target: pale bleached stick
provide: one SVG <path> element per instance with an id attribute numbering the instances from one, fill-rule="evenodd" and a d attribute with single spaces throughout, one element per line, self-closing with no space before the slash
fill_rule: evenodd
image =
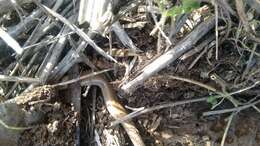
<path id="1" fill-rule="evenodd" d="M 188 35 L 174 47 L 162 55 L 157 58 L 148 65 L 141 70 L 139 75 L 131 81 L 123 85 L 121 88 L 124 92 L 129 93 L 133 92 L 138 86 L 143 84 L 146 79 L 147 79 L 158 72 L 166 67 L 171 63 L 177 59 L 186 52 L 190 50 L 198 41 L 201 38 L 210 30 L 214 27 L 214 16 L 206 20 L 200 24 Z"/>
<path id="2" fill-rule="evenodd" d="M 48 14 L 49 14 L 54 17 L 56 18 L 62 22 L 66 25 L 72 30 L 74 31 L 87 42 L 99 53 L 106 58 L 113 61 L 117 63 L 117 61 L 111 56 L 107 54 L 106 53 L 106 52 L 99 47 L 89 36 L 75 25 L 59 14 L 42 4 L 37 0 L 33 0 L 35 4 L 41 8 Z"/>
<path id="3" fill-rule="evenodd" d="M 17 41 L 4 30 L 1 28 L 0 29 L 0 38 L 1 38 L 5 41 L 7 45 L 11 47 L 16 53 L 20 55 L 21 53 L 22 55 L 23 50 L 22 48 Z"/>
<path id="4" fill-rule="evenodd" d="M 14 82 L 18 82 L 33 83 L 40 83 L 40 80 L 37 78 L 24 77 L 12 76 L 4 75 L 0 75 L 0 81 L 5 81 Z"/>

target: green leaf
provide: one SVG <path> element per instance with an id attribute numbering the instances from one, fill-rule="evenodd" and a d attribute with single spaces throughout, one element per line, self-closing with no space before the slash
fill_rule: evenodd
<path id="1" fill-rule="evenodd" d="M 173 7 L 168 10 L 167 9 L 166 16 L 170 16 L 174 17 L 178 15 L 182 14 L 183 11 L 181 6 L 175 6 Z"/>
<path id="2" fill-rule="evenodd" d="M 213 105 L 217 104 L 217 100 L 216 96 L 210 96 L 207 98 L 207 102 L 211 104 L 212 105 Z"/>
<path id="3" fill-rule="evenodd" d="M 200 6 L 199 2 L 195 0 L 183 0 L 182 4 L 183 6 L 183 10 L 184 8 L 185 13 L 188 13 L 195 9 L 198 9 Z"/>
<path id="4" fill-rule="evenodd" d="M 200 6 L 199 2 L 198 2 L 195 0 L 183 0 L 182 3 L 182 5 L 180 6 L 174 6 L 171 8 L 165 11 L 167 12 L 163 13 L 167 16 L 176 17 L 178 15 L 186 13 L 190 13 L 191 12 L 195 9 L 199 8 Z"/>
<path id="5" fill-rule="evenodd" d="M 200 5 L 198 1 L 196 0 L 183 0 L 182 3 L 183 6 L 188 6 L 192 8 L 198 8 Z"/>

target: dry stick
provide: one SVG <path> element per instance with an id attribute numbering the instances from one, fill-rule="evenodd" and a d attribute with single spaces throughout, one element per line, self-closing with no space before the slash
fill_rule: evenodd
<path id="1" fill-rule="evenodd" d="M 42 84 L 44 84 L 50 80 L 50 76 L 52 72 L 51 72 L 59 60 L 60 56 L 62 52 L 65 47 L 67 40 L 67 38 L 65 37 L 61 37 L 56 43 L 51 46 L 43 61 L 43 62 L 40 66 L 36 74 L 37 75 L 40 77 Z M 67 28 L 63 28 L 58 35 L 60 35 L 68 33 L 69 29 Z M 25 91 L 25 92 L 31 89 L 40 84 L 31 84 Z"/>
<path id="2" fill-rule="evenodd" d="M 40 53 L 38 51 L 37 53 L 33 55 L 33 56 L 29 62 L 28 64 L 23 71 L 22 70 L 21 76 L 25 76 L 29 70 L 30 70 L 32 66 L 35 62 L 35 61 Z M 19 82 L 18 82 L 14 83 L 14 84 L 8 92 L 5 97 L 7 99 L 11 96 L 13 92 L 19 84 Z"/>
<path id="3" fill-rule="evenodd" d="M 3 17 L 1 15 L 8 12 L 14 8 L 12 4 L 12 1 L 14 0 L 0 0 L 0 17 Z M 30 0 L 18 0 L 17 3 L 18 1 L 17 5 L 22 4 L 29 3 L 32 1 Z"/>
<path id="4" fill-rule="evenodd" d="M 166 15 L 162 15 L 162 17 L 161 17 L 159 22 L 157 22 L 156 17 L 153 11 L 150 12 L 154 21 L 156 25 L 154 29 L 151 31 L 150 35 L 153 35 L 151 36 L 155 35 L 155 34 L 157 31 L 158 29 L 159 31 L 164 38 L 165 38 L 166 42 L 170 45 L 172 45 L 172 42 L 171 41 L 164 32 L 162 27 L 164 26 L 162 25 L 164 25 L 167 18 L 167 17 Z M 150 6 L 152 6 L 152 5 L 151 1 L 148 1 Z"/>
<path id="5" fill-rule="evenodd" d="M 20 19 L 20 22 L 23 23 L 23 17 L 25 14 L 24 10 L 22 8 L 16 1 L 17 0 L 10 0 L 12 5 L 14 9 L 17 13 Z M 25 27 L 26 29 L 26 26 Z"/>
<path id="6" fill-rule="evenodd" d="M 106 52 L 99 47 L 89 36 L 75 25 L 73 24 L 65 18 L 59 14 L 42 4 L 37 0 L 33 0 L 36 5 L 43 9 L 46 13 L 51 15 L 52 16 L 56 18 L 62 22 L 66 25 L 72 30 L 74 31 L 87 42 L 98 52 L 103 56 L 108 59 L 114 61 L 116 63 L 118 62 L 111 56 L 107 54 L 106 53 Z"/>
<path id="7" fill-rule="evenodd" d="M 260 0 L 246 0 L 245 2 L 257 11 L 258 14 L 260 14 Z"/>
<path id="8" fill-rule="evenodd" d="M 22 130 L 27 130 L 33 128 L 31 127 L 25 127 L 11 126 L 9 125 L 2 120 L 0 118 L 0 124 L 5 128 L 11 130 L 19 131 Z"/>
<path id="9" fill-rule="evenodd" d="M 218 58 L 219 54 L 218 56 L 219 52 L 219 47 L 218 43 L 219 45 L 218 40 L 219 36 L 218 35 L 218 14 L 219 16 L 218 11 L 218 4 L 216 0 L 214 1 L 215 9 L 215 30 L 216 44 L 216 49 L 215 56 L 216 54 L 215 59 L 218 60 L 219 56 Z"/>
<path id="10" fill-rule="evenodd" d="M 4 40 L 7 44 L 9 46 L 18 54 L 20 54 L 18 55 L 22 54 L 23 50 L 19 43 L 11 36 L 4 30 L 0 27 L 0 39 L 1 37 L 3 41 Z"/>
<path id="11" fill-rule="evenodd" d="M 207 52 L 208 48 L 209 47 L 205 47 L 203 51 L 201 51 L 201 52 L 194 60 L 189 66 L 188 69 L 189 70 L 196 64 L 203 55 Z"/>
<path id="12" fill-rule="evenodd" d="M 210 86 L 194 80 L 181 77 L 177 76 L 170 75 L 172 76 L 166 76 L 166 79 L 168 77 L 169 78 L 182 81 L 194 84 L 202 87 L 211 91 L 216 92 L 218 91 L 213 87 Z M 158 76 L 161 78 L 165 78 L 165 76 Z"/>
<path id="13" fill-rule="evenodd" d="M 63 82 L 51 85 L 51 86 L 55 88 L 55 87 L 59 87 L 67 85 L 81 81 L 91 77 L 94 76 L 101 74 L 106 72 L 111 71 L 114 69 L 112 68 L 108 69 L 107 69 L 100 71 L 95 72 L 85 75 L 84 75 L 78 78 L 73 79 Z"/>
<path id="14" fill-rule="evenodd" d="M 220 6 L 224 8 L 223 9 L 227 10 L 230 14 L 235 15 L 236 13 L 231 7 L 229 3 L 227 2 L 229 1 L 223 0 L 219 0 L 221 1 L 217 1 L 222 5 Z"/>
<path id="15" fill-rule="evenodd" d="M 134 118 L 143 114 L 157 110 L 158 110 L 162 109 L 176 106 L 181 105 L 187 104 L 190 103 L 195 103 L 205 101 L 209 100 L 208 99 L 208 97 L 204 97 L 202 98 L 194 99 L 182 101 L 169 103 L 165 104 L 158 105 L 153 107 L 151 107 L 138 111 L 133 112 L 122 118 L 113 122 L 112 121 L 112 126 L 114 126 L 124 121 Z M 229 93 L 229 95 L 239 94 L 240 93 L 249 90 L 253 88 L 259 84 L 260 84 L 260 81 L 257 81 L 252 85 L 242 89 L 238 90 L 234 92 Z M 215 95 L 214 98 L 219 98 L 224 97 L 221 95 Z"/>
<path id="16" fill-rule="evenodd" d="M 37 31 L 33 33 L 36 35 L 31 34 L 33 35 L 29 36 L 33 38 L 28 40 L 27 40 L 26 44 L 24 48 L 25 50 L 30 48 L 32 47 L 36 47 L 41 48 L 45 46 L 46 45 L 56 42 L 56 41 L 61 39 L 61 37 L 67 37 L 69 35 L 75 33 L 73 32 L 69 32 L 65 34 L 59 35 L 53 38 L 42 41 L 38 43 L 36 43 L 37 41 L 51 29 L 55 26 L 57 26 L 57 22 L 51 22 L 51 19 L 49 18 L 40 26 L 39 30 L 35 30 Z M 53 10 L 56 10 L 61 6 L 61 1 L 59 0 L 60 2 L 55 2 L 57 3 L 53 6 Z M 44 65 L 46 65 L 46 62 L 40 66 L 39 70 L 42 71 Z M 70 6 L 68 6 L 60 13 L 64 13 L 65 9 L 66 9 Z M 32 44 L 34 45 L 27 46 L 27 45 Z M 47 55 L 45 58 L 49 58 Z M 52 51 L 50 48 L 49 52 Z M 50 57 L 50 55 L 52 54 L 48 53 Z M 23 57 L 25 58 L 25 54 Z"/>
<path id="17" fill-rule="evenodd" d="M 28 56 L 29 54 L 30 56 L 31 50 L 25 50 L 28 48 L 24 46 L 27 46 L 31 44 L 36 43 L 41 37 L 45 35 L 50 28 L 53 28 L 54 25 L 50 24 L 47 22 L 45 22 L 42 26 L 40 21 L 33 31 L 31 35 L 26 41 L 23 46 L 24 52 L 21 56 L 17 56 L 19 57 L 20 57 L 20 58 L 10 74 L 10 76 L 14 75 L 16 73 L 20 66 L 22 61 L 24 61 Z M 43 45 L 39 46 L 35 45 L 33 45 L 38 47 L 34 50 L 39 49 L 43 48 Z M 48 27 L 45 26 L 48 25 Z"/>
<path id="18" fill-rule="evenodd" d="M 21 62 L 28 56 L 29 52 L 30 51 L 22 51 L 24 52 L 20 55 L 16 55 L 19 60 L 17 59 L 18 60 L 15 66 L 12 70 L 9 75 L 12 76 L 15 74 L 20 67 L 21 66 Z M 29 38 L 27 39 L 23 46 L 25 46 L 31 42 L 31 40 L 34 40 L 32 39 L 36 37 L 34 37 L 37 31 L 40 27 L 40 22 L 37 23 L 39 24 L 37 24 Z M 23 49 L 25 50 L 24 47 Z"/>
<path id="19" fill-rule="evenodd" d="M 50 80 L 59 80 L 71 67 L 72 66 L 76 63 L 81 61 L 81 56 L 80 54 L 84 54 L 79 51 L 84 50 L 82 49 L 86 48 L 87 44 L 85 41 L 81 41 L 76 49 L 76 50 L 71 49 L 67 54 L 59 63 L 53 70 L 53 71 L 50 77 Z M 91 62 L 85 57 L 82 61 L 88 63 L 86 64 L 93 68 L 95 66 L 91 64 Z"/>
<path id="20" fill-rule="evenodd" d="M 14 82 L 18 82 L 22 83 L 20 82 L 31 83 L 40 83 L 40 80 L 37 78 L 23 77 L 12 76 L 4 75 L 0 75 L 0 81 L 5 81 Z"/>
<path id="21" fill-rule="evenodd" d="M 252 53 L 258 57 L 260 57 L 260 53 L 257 52 L 252 50 L 247 46 L 240 40 L 232 38 L 229 38 L 228 40 L 236 42 L 235 43 L 239 42 L 242 46 L 242 49 L 251 53 Z"/>
<path id="22" fill-rule="evenodd" d="M 90 127 L 91 135 L 93 132 L 93 136 L 94 135 L 96 120 L 96 106 L 97 106 L 96 102 L 97 98 L 96 99 L 97 95 L 97 88 L 92 88 L 94 89 L 92 93 L 93 93 L 92 98 L 93 96 L 92 107 L 92 111 L 91 109 L 92 113 L 92 117 L 91 115 L 92 122 L 90 126 L 91 128 Z M 89 85 L 88 87 L 90 87 Z"/>
<path id="23" fill-rule="evenodd" d="M 247 65 L 242 75 L 242 81 L 244 79 L 246 75 L 248 75 L 249 70 L 251 65 L 252 65 L 251 62 L 252 64 L 252 60 L 254 56 L 254 52 L 256 51 L 257 45 L 258 44 L 254 43 L 253 49 L 247 62 Z"/>
<path id="24" fill-rule="evenodd" d="M 256 37 L 254 34 L 254 32 L 250 26 L 248 21 L 246 13 L 243 11 L 245 11 L 244 9 L 244 5 L 242 0 L 235 0 L 236 5 L 236 9 L 238 13 L 239 17 L 241 20 L 246 30 L 249 34 L 248 33 L 249 37 L 249 38 L 258 43 L 260 43 L 260 38 Z"/>
<path id="25" fill-rule="evenodd" d="M 207 20 L 206 20 L 199 25 L 187 36 L 174 47 L 162 55 L 157 58 L 143 69 L 142 70 L 138 76 L 131 81 L 122 86 L 121 89 L 125 92 L 129 93 L 134 91 L 137 87 L 139 85 L 140 85 L 147 79 L 161 70 L 177 59 L 186 52 L 190 50 L 194 44 L 196 44 L 198 40 L 206 34 L 214 25 L 214 17 L 211 17 Z"/>
<path id="26" fill-rule="evenodd" d="M 111 30 L 117 35 L 118 39 L 122 42 L 124 46 L 128 47 L 134 51 L 142 51 L 138 48 L 137 48 L 132 40 L 124 30 L 121 26 L 122 25 L 118 22 L 120 21 L 116 21 L 111 27 Z"/>
<path id="27" fill-rule="evenodd" d="M 14 26 L 6 28 L 8 29 L 8 34 L 13 37 L 16 38 L 21 34 L 24 32 L 26 32 L 31 29 L 36 25 L 38 20 L 43 14 L 42 10 L 40 9 L 33 11 L 31 14 L 24 19 L 24 23 L 20 23 Z M 5 45 L 3 41 L 1 39 L 0 41 L 0 48 L 1 48 Z M 50 6 L 53 5 L 54 0 L 53 2 L 49 4 Z M 26 25 L 26 30 L 25 28 Z M 0 7 L 1 8 L 1 4 Z M 1 9 L 0 10 L 1 12 Z"/>
<path id="28" fill-rule="evenodd" d="M 62 34 L 62 35 L 51 38 L 44 41 L 38 42 L 40 43 L 35 43 L 31 45 L 24 47 L 24 50 L 34 47 L 36 47 L 46 45 L 46 46 L 57 41 L 59 39 L 63 37 L 68 37 L 70 35 L 74 34 L 74 32 L 69 32 L 66 34 Z"/>
<path id="29" fill-rule="evenodd" d="M 228 109 L 220 110 L 211 111 L 205 112 L 204 111 L 203 116 L 209 116 L 218 114 L 222 114 L 236 111 L 238 112 L 242 110 L 246 109 L 250 107 L 254 107 L 256 104 L 260 103 L 260 100 L 256 101 L 252 103 L 242 106 Z"/>
<path id="30" fill-rule="evenodd" d="M 66 91 L 67 94 L 66 95 L 71 103 L 73 103 L 76 111 L 79 112 L 80 112 L 81 102 L 81 88 L 80 83 L 74 83 L 69 85 L 67 90 Z M 76 78 L 78 78 L 80 76 L 79 71 L 79 65 L 77 64 L 75 64 L 68 73 L 68 75 L 71 79 Z"/>
<path id="31" fill-rule="evenodd" d="M 64 49 L 67 41 L 67 37 L 63 37 L 59 39 L 55 45 L 54 43 L 50 49 L 53 49 L 52 53 L 45 67 L 40 75 L 40 77 L 43 83 L 46 83 L 49 79 L 50 74 L 51 76 L 51 72 L 59 60 L 60 57 L 62 52 Z M 68 29 L 64 28 L 65 29 L 61 31 L 60 35 L 65 34 L 68 32 Z"/>
<path id="32" fill-rule="evenodd" d="M 165 104 L 163 104 L 151 107 L 143 109 L 144 110 L 135 111 L 120 119 L 114 121 L 111 125 L 114 126 L 120 123 L 130 119 L 134 118 L 143 114 L 157 110 L 158 110 L 171 107 L 187 104 L 200 102 L 205 101 L 209 98 L 208 97 L 204 97 L 202 98 L 201 98 L 189 100 L 182 101 L 169 103 Z"/>
<path id="33" fill-rule="evenodd" d="M 208 38 L 198 45 L 193 49 L 184 54 L 184 55 L 179 59 L 184 60 L 199 52 L 202 52 L 200 51 L 204 49 L 202 48 L 208 47 L 206 48 L 210 48 L 215 44 L 214 41 L 214 35 L 209 36 Z"/>
<path id="34" fill-rule="evenodd" d="M 119 20 L 120 17 L 121 19 L 121 17 L 126 15 L 127 12 L 130 12 L 138 7 L 144 0 L 137 0 L 133 1 L 130 1 L 125 5 L 122 7 L 120 7 L 120 9 L 118 13 L 114 16 L 114 20 Z"/>
<path id="35" fill-rule="evenodd" d="M 229 118 L 229 120 L 225 129 L 225 131 L 222 138 L 221 145 L 222 146 L 224 146 L 226 137 L 227 137 L 227 134 L 231 124 L 231 122 L 233 118 L 236 113 L 237 112 L 233 112 Z"/>
<path id="36" fill-rule="evenodd" d="M 117 21 L 111 26 L 111 30 L 116 34 L 119 39 L 123 44 L 125 46 L 130 48 L 133 52 L 140 51 L 141 51 L 140 49 L 136 47 L 132 40 L 124 30 L 121 26 L 122 25 L 118 22 L 120 21 Z M 130 62 L 126 68 L 125 75 L 123 79 L 122 80 L 122 85 L 126 80 L 126 78 L 127 80 L 131 72 L 138 57 L 136 56 L 134 56 L 132 60 Z"/>
<path id="37" fill-rule="evenodd" d="M 21 59 L 19 60 L 14 68 L 10 74 L 10 76 L 14 75 L 18 69 L 20 65 L 20 61 L 21 62 L 28 56 L 29 52 L 30 51 L 26 51 L 26 49 L 30 48 L 25 46 L 27 46 L 35 43 L 51 29 L 58 24 L 55 23 L 57 22 L 52 22 L 51 24 L 50 19 L 44 20 L 46 19 L 44 18 L 46 17 L 41 17 L 43 18 L 37 19 L 39 20 L 38 24 L 34 29 L 31 35 L 30 36 L 23 45 L 24 54 L 23 52 Z M 53 7 L 54 10 L 57 10 L 61 5 L 60 1 L 56 1 L 56 2 Z M 44 24 L 40 25 L 42 24 L 40 23 L 44 21 L 45 20 L 45 21 Z M 42 13 L 39 9 L 38 11 Z M 38 45 L 34 45 L 32 46 L 36 46 Z M 42 47 L 41 45 L 39 48 Z M 26 28 L 28 28 L 27 26 Z"/>

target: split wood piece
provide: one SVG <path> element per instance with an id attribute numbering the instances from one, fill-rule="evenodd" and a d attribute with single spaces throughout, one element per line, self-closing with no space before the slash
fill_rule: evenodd
<path id="1" fill-rule="evenodd" d="M 166 67 L 171 63 L 177 59 L 192 48 L 206 33 L 214 27 L 214 16 L 206 20 L 200 24 L 187 36 L 174 47 L 162 55 L 157 58 L 148 65 L 141 70 L 139 75 L 135 78 L 129 82 L 123 85 L 121 88 L 125 93 L 132 93 L 138 86 L 143 84 L 144 81 L 150 77 Z"/>

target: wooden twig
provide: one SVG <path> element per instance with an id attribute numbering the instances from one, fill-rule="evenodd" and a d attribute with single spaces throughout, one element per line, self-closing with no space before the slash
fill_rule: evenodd
<path id="1" fill-rule="evenodd" d="M 123 44 L 124 46 L 128 47 L 132 50 L 134 51 L 132 52 L 141 51 L 140 49 L 135 46 L 132 40 L 127 34 L 121 26 L 122 25 L 118 22 L 120 21 L 116 21 L 111 27 L 112 31 L 114 31 L 117 36 Z M 126 69 L 127 67 L 124 78 L 122 79 L 122 83 L 128 78 L 132 70 L 137 59 L 137 56 L 135 56 L 127 66 Z"/>
<path id="2" fill-rule="evenodd" d="M 50 79 L 53 80 L 59 80 L 75 63 L 81 62 L 81 61 L 80 57 L 81 58 L 79 54 L 81 54 L 81 51 L 86 48 L 87 44 L 86 42 L 82 41 L 81 41 L 76 49 L 76 50 L 71 49 L 67 54 L 59 63 L 54 69 L 52 73 L 51 74 Z"/>
<path id="3" fill-rule="evenodd" d="M 52 45 L 51 50 L 53 50 L 51 55 L 49 59 L 48 58 L 48 62 L 42 72 L 40 76 L 41 79 L 43 83 L 45 83 L 49 80 L 51 73 L 51 72 L 56 65 L 65 46 L 67 41 L 67 38 L 65 37 L 60 38 L 57 42 L 57 43 Z M 65 34 L 67 34 L 69 30 L 68 29 L 64 29 L 60 34 L 60 35 Z"/>
<path id="4" fill-rule="evenodd" d="M 213 40 L 214 40 L 214 36 L 212 35 L 208 37 L 208 38 L 198 45 L 194 47 L 195 48 L 191 50 L 184 54 L 184 55 L 179 59 L 184 60 L 192 56 L 197 53 L 201 52 L 203 49 L 204 48 L 206 47 L 209 48 L 213 46 L 215 44 Z"/>
<path id="5" fill-rule="evenodd" d="M 75 82 L 75 83 L 69 85 L 67 90 L 66 91 L 67 94 L 65 95 L 68 99 L 68 101 L 72 103 L 75 108 L 76 111 L 79 112 L 80 112 L 81 102 L 81 88 L 80 83 Z M 68 73 L 70 79 L 79 78 L 80 74 L 79 73 L 79 65 L 77 64 L 75 64 Z"/>
<path id="6" fill-rule="evenodd" d="M 21 82 L 28 83 L 40 83 L 41 81 L 39 79 L 35 78 L 25 77 L 11 76 L 4 75 L 0 75 L 0 81 L 16 82 L 20 82 L 21 84 Z"/>
<path id="7" fill-rule="evenodd" d="M 219 17 L 218 10 L 218 1 L 214 1 L 215 11 L 215 38 L 216 36 L 215 41 L 216 41 L 215 48 L 216 48 L 215 51 L 215 59 L 218 60 L 219 56 L 218 58 L 219 54 L 219 42 L 218 44 L 219 38 L 218 28 L 218 24 L 219 20 L 218 22 Z"/>
<path id="8" fill-rule="evenodd" d="M 259 100 L 257 101 L 256 101 L 252 103 L 237 107 L 228 109 L 220 110 L 211 111 L 205 112 L 204 111 L 203 116 L 209 116 L 218 114 L 222 114 L 232 112 L 239 112 L 239 111 L 247 109 L 254 106 L 259 103 L 260 103 L 260 100 Z"/>
<path id="9" fill-rule="evenodd" d="M 233 118 L 236 113 L 237 112 L 233 112 L 228 119 L 228 122 L 223 135 L 221 142 L 221 146 L 224 146 L 225 144 L 225 142 L 227 135 L 229 129 Z"/>
<path id="10" fill-rule="evenodd" d="M 217 90 L 213 87 L 210 86 L 194 80 L 181 77 L 177 76 L 169 75 L 171 76 L 167 76 L 165 77 L 168 78 L 178 80 L 194 84 L 195 85 L 197 85 L 204 88 L 209 90 L 213 92 L 217 92 Z M 166 76 L 164 76 L 159 76 L 161 78 Z"/>
<path id="11" fill-rule="evenodd" d="M 114 61 L 116 63 L 118 62 L 111 56 L 105 53 L 105 51 L 103 50 L 97 45 L 96 44 L 90 37 L 75 25 L 59 14 L 55 12 L 49 8 L 42 4 L 37 0 L 33 0 L 36 5 L 43 9 L 46 13 L 51 15 L 52 16 L 56 18 L 62 22 L 70 28 L 70 29 L 74 31 L 87 42 L 98 52 L 103 56 L 108 59 Z"/>
<path id="12" fill-rule="evenodd" d="M 255 9 L 258 14 L 260 14 L 260 1 L 258 0 L 246 0 L 245 2 L 251 6 L 251 7 Z"/>
<path id="13" fill-rule="evenodd" d="M 112 121 L 112 126 L 114 126 L 124 121 L 134 118 L 143 114 L 145 114 L 153 111 L 177 106 L 191 103 L 195 103 L 205 101 L 209 100 L 208 99 L 208 97 L 203 97 L 201 98 L 188 100 L 180 101 L 169 103 L 159 105 L 151 107 L 146 108 L 138 111 L 135 111 L 120 119 L 116 120 L 113 123 Z M 230 96 L 233 95 L 241 93 L 251 89 L 260 84 L 260 81 L 257 81 L 252 85 L 242 89 L 229 93 Z M 220 95 L 216 95 L 212 97 L 215 98 L 221 98 L 224 96 Z"/>
<path id="14" fill-rule="evenodd" d="M 242 76 L 242 80 L 245 79 L 245 76 L 248 75 L 249 69 L 250 71 L 250 67 L 252 64 L 252 60 L 254 56 L 255 50 L 256 52 L 257 45 L 255 42 L 251 53 L 250 52 L 250 56 L 247 62 L 247 64 L 245 70 L 243 72 Z"/>
<path id="15" fill-rule="evenodd" d="M 143 114 L 158 110 L 166 108 L 173 107 L 181 105 L 194 103 L 206 101 L 209 98 L 205 97 L 202 97 L 204 98 L 201 98 L 189 100 L 180 101 L 174 102 L 163 104 L 162 104 L 155 106 L 139 110 L 133 112 L 124 117 L 123 117 L 120 119 L 115 120 L 111 125 L 114 126 L 124 121 L 134 118 Z"/>
<path id="16" fill-rule="evenodd" d="M 0 38 L 2 38 L 8 45 L 9 46 L 18 54 L 20 54 L 18 55 L 22 54 L 23 50 L 19 43 L 11 36 L 5 31 L 1 28 L 0 29 Z"/>
<path id="17" fill-rule="evenodd" d="M 245 8 L 244 4 L 242 0 L 235 0 L 236 7 L 238 14 L 239 17 L 245 28 L 246 32 L 248 32 L 248 34 L 251 40 L 256 41 L 254 42 L 260 43 L 260 38 L 256 36 L 254 32 L 250 26 L 248 20 L 247 16 L 245 12 Z"/>
<path id="18" fill-rule="evenodd" d="M 15 39 L 22 33 L 26 31 L 27 31 L 32 28 L 36 25 L 38 20 L 37 19 L 41 17 L 43 13 L 41 10 L 37 10 L 33 12 L 30 15 L 24 19 L 23 23 L 20 22 L 20 23 L 15 26 L 9 27 L 7 29 L 7 33 Z M 2 40 L 0 40 L 0 46 L 2 49 L 5 45 L 4 41 Z M 25 26 L 27 26 L 26 28 L 25 30 Z"/>
<path id="19" fill-rule="evenodd" d="M 21 76 L 25 76 L 31 68 L 32 66 L 35 62 L 35 61 L 39 54 L 39 52 L 37 52 L 37 53 L 33 55 L 33 56 L 24 70 L 22 71 Z M 19 84 L 19 82 L 16 82 L 11 88 L 5 96 L 6 100 L 7 99 L 11 96 L 13 92 Z"/>
<path id="20" fill-rule="evenodd" d="M 147 79 L 161 70 L 177 59 L 186 52 L 190 50 L 195 43 L 202 37 L 211 29 L 213 28 L 214 24 L 214 17 L 212 17 L 207 20 L 199 25 L 187 36 L 174 47 L 162 55 L 157 58 L 148 65 L 142 69 L 139 75 L 131 81 L 123 85 L 121 88 L 124 92 L 129 93 L 133 92 L 137 87 L 139 85 L 140 85 Z"/>
<path id="21" fill-rule="evenodd" d="M 120 40 L 123 44 L 124 46 L 128 47 L 134 51 L 141 51 L 140 49 L 136 47 L 131 39 L 124 30 L 121 26 L 122 25 L 118 22 L 120 21 L 116 21 L 111 27 L 112 31 L 115 32 L 115 33 Z"/>
<path id="22" fill-rule="evenodd" d="M 13 4 L 12 6 L 12 1 L 10 0 L 0 0 L 0 18 L 1 16 L 1 15 L 9 11 L 14 9 Z M 17 1 L 17 5 L 25 4 L 28 3 L 29 3 L 33 0 L 15 0 Z"/>

